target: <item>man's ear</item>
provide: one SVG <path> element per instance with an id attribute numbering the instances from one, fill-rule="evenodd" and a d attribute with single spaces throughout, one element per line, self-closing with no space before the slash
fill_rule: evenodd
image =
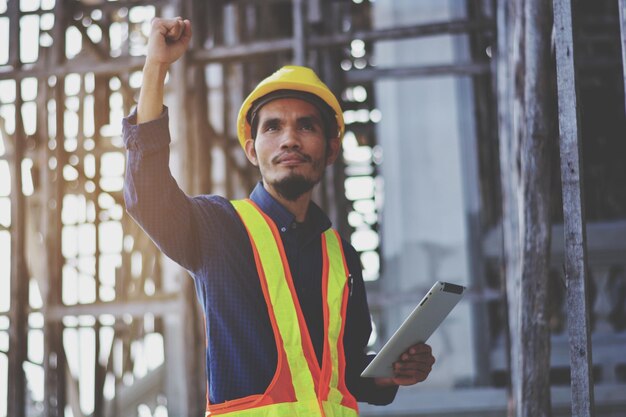
<path id="1" fill-rule="evenodd" d="M 340 152 L 341 148 L 341 142 L 339 138 L 335 137 L 328 140 L 328 150 L 326 158 L 326 165 L 328 166 L 333 164 L 337 158 Z"/>
<path id="2" fill-rule="evenodd" d="M 254 166 L 258 166 L 258 161 L 256 151 L 254 145 L 256 140 L 252 139 L 247 139 L 244 144 L 246 157 Z"/>

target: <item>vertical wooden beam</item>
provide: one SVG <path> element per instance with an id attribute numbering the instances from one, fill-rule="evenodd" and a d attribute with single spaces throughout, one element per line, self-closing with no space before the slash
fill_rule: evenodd
<path id="1" fill-rule="evenodd" d="M 522 397 L 517 416 L 532 417 L 547 417 L 551 415 L 550 383 L 549 373 L 550 365 L 550 333 L 548 324 L 547 303 L 551 231 L 550 211 L 551 159 L 552 144 L 556 137 L 553 120 L 555 115 L 555 96 L 552 85 L 554 70 L 551 52 L 552 5 L 544 0 L 524 0 L 524 71 L 523 112 L 519 121 L 522 126 L 521 156 L 523 204 L 522 255 L 523 269 L 521 277 L 521 321 L 520 336 L 522 351 L 520 374 L 522 389 Z"/>
<path id="2" fill-rule="evenodd" d="M 16 89 L 15 112 L 15 133 L 13 137 L 13 154 L 9 161 L 11 168 L 11 250 L 10 291 L 11 295 L 9 315 L 10 323 L 9 329 L 8 374 L 8 388 L 7 415 L 17 417 L 24 417 L 26 404 L 26 379 L 22 364 L 27 360 L 28 332 L 29 292 L 29 277 L 25 259 L 26 237 L 26 206 L 25 197 L 22 191 L 22 180 L 21 167 L 25 149 L 25 138 L 21 113 L 22 104 L 20 83 L 17 82 Z"/>
<path id="3" fill-rule="evenodd" d="M 207 381 L 201 365 L 205 347 L 203 321 L 198 314 L 198 305 L 193 282 L 185 272 L 181 271 L 180 292 L 181 314 L 164 317 L 164 337 L 165 363 L 168 376 L 164 388 L 168 401 L 168 410 L 171 415 L 195 416 L 204 414 L 206 398 L 203 394 Z M 172 136 L 176 137 L 180 145 L 178 149 L 182 154 L 176 153 L 175 157 L 187 162 L 181 165 L 184 170 L 181 174 L 181 187 L 190 194 L 197 194 L 199 189 L 201 165 L 211 155 L 201 154 L 201 143 L 205 133 L 198 129 L 198 117 L 207 117 L 201 113 L 204 109 L 193 108 L 197 105 L 198 86 L 194 85 L 202 68 L 194 68 L 187 53 L 170 67 L 171 80 L 175 93 L 171 98 L 181 120 Z M 173 3 L 172 12 L 179 16 L 191 17 L 194 25 L 202 25 L 203 21 L 193 21 L 196 0 L 181 0 Z M 195 27 L 192 47 L 200 47 L 205 30 L 201 27 Z M 170 287 L 175 277 L 170 277 Z M 187 114 L 191 116 L 188 120 L 184 119 Z M 156 261 L 160 262 L 160 255 Z"/>
<path id="4" fill-rule="evenodd" d="M 304 5 L 303 0 L 292 0 L 293 14 L 293 64 L 298 65 L 306 65 L 306 43 L 305 32 Z"/>
<path id="5" fill-rule="evenodd" d="M 624 83 L 625 97 L 626 102 L 626 0 L 618 0 L 619 16 L 619 20 L 620 26 L 622 59 Z"/>
<path id="6" fill-rule="evenodd" d="M 503 227 L 506 269 L 506 281 L 510 330 L 512 404 L 516 416 L 550 416 L 549 360 L 550 356 L 549 334 L 546 312 L 550 238 L 550 140 L 553 132 L 551 120 L 553 109 L 550 78 L 552 73 L 550 49 L 551 14 L 550 4 L 539 0 L 524 0 L 517 2 L 500 2 L 499 21 L 509 30 L 499 42 L 498 74 L 502 188 L 503 196 Z M 503 35 L 503 29 L 499 27 L 499 34 Z"/>
<path id="7" fill-rule="evenodd" d="M 46 145 L 46 161 L 55 160 L 57 165 L 53 168 L 45 166 L 44 189 L 44 200 L 47 206 L 45 212 L 45 227 L 44 236 L 46 248 L 46 257 L 48 288 L 44 308 L 51 308 L 62 304 L 62 272 L 64 260 L 62 253 L 62 220 L 61 215 L 64 192 L 63 168 L 66 157 L 64 147 L 64 117 L 65 101 L 64 86 L 65 82 L 64 77 L 57 77 L 56 83 L 52 89 L 52 98 L 55 103 L 55 131 L 54 135 L 55 145 L 53 149 Z M 57 322 L 46 320 L 44 326 L 44 416 L 49 417 L 60 417 L 65 414 L 66 392 L 66 360 L 63 348 L 63 325 L 61 321 Z M 54 14 L 54 42 L 51 49 L 53 65 L 61 65 L 65 60 L 65 32 L 67 19 L 66 15 L 65 0 L 60 0 L 55 3 Z"/>
<path id="8" fill-rule="evenodd" d="M 62 278 L 63 258 L 61 245 L 62 241 L 62 226 L 61 213 L 63 198 L 63 169 L 65 154 L 63 147 L 64 115 L 64 78 L 59 78 L 53 88 L 56 105 L 56 123 L 55 148 L 51 149 L 46 145 L 46 160 L 56 159 L 56 168 L 45 167 L 44 186 L 44 199 L 46 206 L 44 228 L 44 235 L 46 250 L 46 261 L 48 288 L 44 307 L 47 309 L 62 304 Z M 49 417 L 60 417 L 64 415 L 65 401 L 65 357 L 63 349 L 63 326 L 61 321 L 52 321 L 46 320 L 44 326 L 44 416 Z"/>
<path id="9" fill-rule="evenodd" d="M 25 225 L 25 198 L 22 192 L 21 162 L 24 156 L 24 136 L 21 109 L 22 104 L 20 82 L 16 80 L 15 121 L 15 132 L 13 136 L 13 154 L 9 161 L 11 168 L 11 250 L 10 289 L 11 294 L 9 315 L 10 323 L 9 331 L 8 374 L 8 385 L 7 412 L 9 416 L 21 417 L 25 416 L 26 396 L 26 380 L 23 368 L 23 364 L 26 359 L 28 327 L 28 276 L 24 254 L 26 234 Z M 18 0 L 8 1 L 7 12 L 9 19 L 9 63 L 15 69 L 19 69 L 21 65 L 19 60 L 20 50 L 19 28 L 21 15 Z"/>
<path id="10" fill-rule="evenodd" d="M 466 246 L 469 277 L 468 281 L 473 289 L 479 292 L 488 289 L 483 250 L 483 220 L 482 215 L 485 211 L 483 207 L 481 196 L 483 192 L 480 180 L 480 147 L 478 138 L 484 133 L 484 138 L 493 138 L 490 107 L 487 107 L 488 93 L 491 89 L 491 77 L 486 76 L 460 77 L 456 80 L 457 98 L 461 126 L 467 126 L 469 131 L 459 143 L 461 154 L 465 156 L 460 159 L 462 191 L 464 210 L 464 221 L 466 229 Z M 490 350 L 492 337 L 489 324 L 488 306 L 486 302 L 471 303 L 471 331 L 474 336 L 472 340 L 472 357 L 475 370 L 473 380 L 474 385 L 485 386 L 489 384 L 491 372 L 490 356 L 484 354 Z M 488 62 L 488 58 L 485 54 L 481 44 L 482 33 L 470 33 L 454 41 L 455 55 L 461 60 L 470 60 L 474 62 Z M 483 2 L 468 2 L 450 7 L 454 18 L 461 18 L 486 20 Z"/>
<path id="11" fill-rule="evenodd" d="M 504 262 L 502 283 L 508 308 L 504 309 L 507 316 L 505 337 L 507 350 L 507 359 L 509 379 L 507 384 L 509 401 L 507 415 L 512 417 L 515 411 L 514 392 L 517 386 L 512 376 L 519 373 L 517 360 L 519 356 L 516 351 L 518 344 L 511 344 L 511 336 L 518 327 L 517 322 L 517 289 L 514 284 L 518 283 L 508 278 L 517 274 L 519 259 L 519 240 L 515 238 L 520 234 L 517 214 L 517 196 L 514 189 L 516 171 L 509 170 L 517 153 L 516 144 L 512 139 L 512 101 L 511 94 L 514 80 L 511 62 L 513 58 L 512 15 L 512 9 L 515 4 L 505 0 L 498 0 L 496 16 L 497 24 L 496 86 L 496 91 L 498 114 L 498 127 L 502 204 L 502 237 L 503 247 L 502 254 Z"/>
<path id="12" fill-rule="evenodd" d="M 592 352 L 590 339 L 589 308 L 587 294 L 587 264 L 581 144 L 578 122 L 578 111 L 572 26 L 572 6 L 570 0 L 554 0 L 554 17 L 556 49 L 560 142 L 561 173 L 564 217 L 565 245 L 565 269 L 567 289 L 567 303 L 572 395 L 572 415 L 579 417 L 589 417 L 593 415 L 594 399 L 592 365 Z"/>
<path id="13" fill-rule="evenodd" d="M 9 17 L 9 50 L 8 63 L 15 69 L 19 69 L 20 65 L 19 56 L 20 58 L 20 40 L 19 36 L 20 30 L 20 21 L 21 15 L 19 7 L 20 0 L 8 0 L 7 7 L 7 14 Z"/>
<path id="14" fill-rule="evenodd" d="M 100 290 L 101 281 L 100 276 L 100 263 L 101 259 L 100 240 L 100 221 L 101 209 L 97 199 L 102 192 L 100 185 L 101 175 L 101 164 L 99 153 L 93 152 L 95 163 L 94 176 L 93 181 L 95 185 L 95 190 L 91 195 L 87 194 L 86 199 L 93 201 L 95 213 L 94 220 L 95 240 L 96 244 L 94 256 L 95 258 L 94 274 L 95 288 L 95 302 L 101 301 Z M 100 332 L 102 328 L 100 318 L 96 316 L 94 327 L 95 340 L 94 353 L 94 404 L 93 417 L 103 417 L 105 400 L 103 391 L 106 377 L 106 368 L 101 365 L 99 361 L 101 349 L 100 336 Z M 103 139 L 100 134 L 102 126 L 108 121 L 109 114 L 109 110 L 108 106 L 94 106 L 94 135 L 93 140 L 98 144 L 102 143 Z M 109 77 L 103 76 L 103 80 L 99 82 L 98 77 L 94 75 L 94 82 L 95 86 L 93 94 L 94 103 L 103 103 L 108 102 L 109 96 Z M 85 84 L 83 75 L 83 90 L 81 93 L 82 104 L 84 105 L 85 95 Z M 122 93 L 126 92 L 125 85 L 122 81 Z M 85 138 L 81 131 L 79 135 Z M 85 126 L 80 126 L 83 130 Z"/>

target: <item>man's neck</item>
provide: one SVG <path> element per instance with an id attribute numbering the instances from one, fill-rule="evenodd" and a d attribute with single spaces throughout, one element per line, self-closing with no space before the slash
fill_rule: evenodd
<path id="1" fill-rule="evenodd" d="M 312 190 L 306 192 L 295 200 L 289 200 L 280 195 L 272 186 L 263 181 L 263 186 L 268 193 L 291 213 L 295 216 L 295 221 L 300 223 L 305 221 L 308 208 L 312 198 Z"/>

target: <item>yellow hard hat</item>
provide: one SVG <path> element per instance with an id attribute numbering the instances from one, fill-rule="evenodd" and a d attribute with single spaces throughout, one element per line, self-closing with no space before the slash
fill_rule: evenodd
<path id="1" fill-rule="evenodd" d="M 279 90 L 293 90 L 311 94 L 319 98 L 333 111 L 337 128 L 337 137 L 341 139 L 343 136 L 345 127 L 341 107 L 336 97 L 330 90 L 318 77 L 312 69 L 300 66 L 284 66 L 274 73 L 260 82 L 244 101 L 239 111 L 237 121 L 237 131 L 239 142 L 244 149 L 246 140 L 252 138 L 251 126 L 249 121 L 248 114 L 254 103 L 259 99 L 269 94 Z"/>

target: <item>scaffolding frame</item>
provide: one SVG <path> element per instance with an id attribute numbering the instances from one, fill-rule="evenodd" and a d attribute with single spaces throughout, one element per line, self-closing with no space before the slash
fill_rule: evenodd
<path id="1" fill-rule="evenodd" d="M 486 35 L 496 32 L 496 20 L 484 17 L 391 28 L 341 31 L 340 20 L 354 17 L 356 5 L 323 0 L 223 1 L 182 0 L 175 2 L 158 1 L 76 2 L 57 0 L 51 10 L 20 11 L 18 0 L 9 0 L 7 11 L 0 15 L 9 19 L 9 60 L 0 70 L 0 80 L 15 80 L 15 127 L 12 135 L 0 124 L 6 142 L 12 145 L 4 156 L 11 168 L 11 308 L 5 315 L 9 318 L 9 377 L 8 416 L 25 417 L 27 406 L 26 379 L 22 365 L 30 360 L 27 354 L 29 313 L 42 313 L 45 319 L 43 367 L 45 379 L 44 416 L 63 416 L 67 404 L 77 417 L 82 414 L 77 394 L 78 383 L 70 371 L 62 339 L 65 328 L 91 328 L 95 334 L 93 416 L 121 415 L 141 403 L 163 404 L 160 393 L 165 385 L 167 407 L 173 415 L 202 415 L 205 379 L 197 360 L 203 356 L 204 337 L 191 280 L 183 278 L 179 291 L 169 291 L 164 266 L 156 248 L 127 217 L 120 219 L 124 238 L 133 242 L 119 251 L 120 264 L 115 270 L 114 300 L 104 300 L 100 293 L 102 252 L 99 240 L 100 226 L 110 214 L 100 206 L 99 197 L 105 194 L 112 197 L 112 207 L 123 207 L 121 190 L 103 190 L 100 158 L 107 153 L 122 152 L 121 145 L 102 133 L 110 122 L 110 96 L 116 92 L 122 97 L 124 114 L 130 111 L 137 88 L 132 86 L 131 76 L 142 68 L 143 58 L 131 54 L 130 40 L 119 46 L 119 56 L 111 56 L 110 25 L 125 23 L 130 33 L 134 24 L 121 11 L 149 5 L 159 14 L 206 17 L 206 24 L 194 25 L 194 41 L 187 55 L 171 69 L 170 98 L 190 122 L 177 127 L 174 135 L 187 141 L 175 144 L 187 166 L 181 175 L 183 189 L 192 194 L 216 191 L 214 159 L 203 157 L 218 152 L 223 159 L 224 181 L 218 188 L 227 197 L 238 197 L 255 183 L 258 175 L 237 156 L 239 145 L 232 130 L 238 97 L 280 64 L 290 62 L 312 66 L 339 96 L 348 85 L 372 82 L 386 77 L 469 76 L 482 83 L 494 73 L 494 63 L 482 60 L 452 64 L 401 68 L 370 67 L 341 73 L 338 69 L 346 47 L 355 39 L 373 42 L 452 34 Z M 89 223 L 95 227 L 94 269 L 95 301 L 69 304 L 63 299 L 64 269 L 69 263 L 62 246 L 64 229 L 63 202 L 68 194 L 82 196 L 93 212 Z M 153 332 L 163 334 L 167 360 L 164 367 L 154 369 L 126 389 L 122 387 L 124 376 L 134 371 L 133 342 L 144 337 L 151 316 Z M 69 74 L 78 75 L 82 86 L 76 95 L 81 110 L 87 96 L 93 98 L 94 134 L 88 135 L 79 128 L 76 151 L 68 151 L 64 112 L 67 108 L 66 80 Z M 34 64 L 20 62 L 20 22 L 23 16 L 54 14 L 51 47 L 40 47 L 39 58 Z M 345 218 L 349 210 L 343 189 L 344 167 L 339 163 L 325 179 L 318 197 L 341 233 L 349 234 L 350 228 Z M 42 308 L 29 308 L 29 241 L 36 236 L 28 230 L 28 223 L 38 222 L 45 247 L 41 257 L 43 276 L 37 277 L 44 300 Z M 38 79 L 37 107 L 38 129 L 34 134 L 26 134 L 22 114 L 21 80 Z M 207 80 L 208 67 L 220 69 L 223 84 L 220 88 L 222 106 L 221 133 L 209 116 L 211 80 Z M 39 163 L 34 197 L 23 194 L 22 161 L 27 158 Z M 80 31 L 84 44 L 82 52 L 71 60 L 66 57 L 65 35 L 70 26 Z M 271 16 L 274 7 L 291 13 L 290 35 L 272 33 Z M 103 392 L 108 375 L 115 375 L 115 400 L 105 399 Z M 182 395 L 165 381 L 164 372 L 183 377 Z M 227 13 L 241 24 L 232 34 L 218 21 Z M 99 336 L 105 326 L 114 332 L 108 354 Z M 90 42 L 89 24 L 101 26 L 102 42 Z M 67 325 L 67 318 L 96 317 L 92 325 Z M 584 249 L 584 214 L 579 214 L 577 228 Z M 64 171 L 67 165 L 80 172 L 76 179 L 68 180 Z M 572 380 L 591 381 L 588 366 Z M 84 174 L 86 161 L 95 157 L 93 175 Z M 54 123 L 43 115 L 54 103 Z M 103 324 L 98 317 L 105 315 L 114 318 L 113 324 Z M 589 311 L 585 305 L 572 302 L 576 311 Z M 593 405 L 593 397 L 587 395 L 580 402 Z M 257 33 L 250 33 L 243 21 L 255 26 Z M 587 333 L 579 339 L 590 343 L 587 327 L 581 327 Z M 141 261 L 132 261 L 137 252 L 142 254 Z M 585 273 L 584 256 L 578 272 Z M 557 37 L 557 50 L 566 42 Z M 562 120 L 569 123 L 574 116 L 570 113 Z M 145 292 L 146 285 L 154 287 L 151 295 Z M 123 364 L 118 372 L 113 357 Z M 580 389 L 589 393 L 589 382 Z M 85 85 L 91 81 L 94 86 L 90 91 Z M 575 91 L 571 84 L 562 91 Z M 559 8 L 554 19 L 563 17 Z M 111 88 L 112 78 L 120 87 Z M 571 38 L 571 21 L 566 26 Z M 95 10 L 103 15 L 95 20 Z M 583 288 L 577 292 L 585 300 Z M 621 14 L 621 28 L 626 25 Z M 332 16 L 326 22 L 321 16 Z"/>

